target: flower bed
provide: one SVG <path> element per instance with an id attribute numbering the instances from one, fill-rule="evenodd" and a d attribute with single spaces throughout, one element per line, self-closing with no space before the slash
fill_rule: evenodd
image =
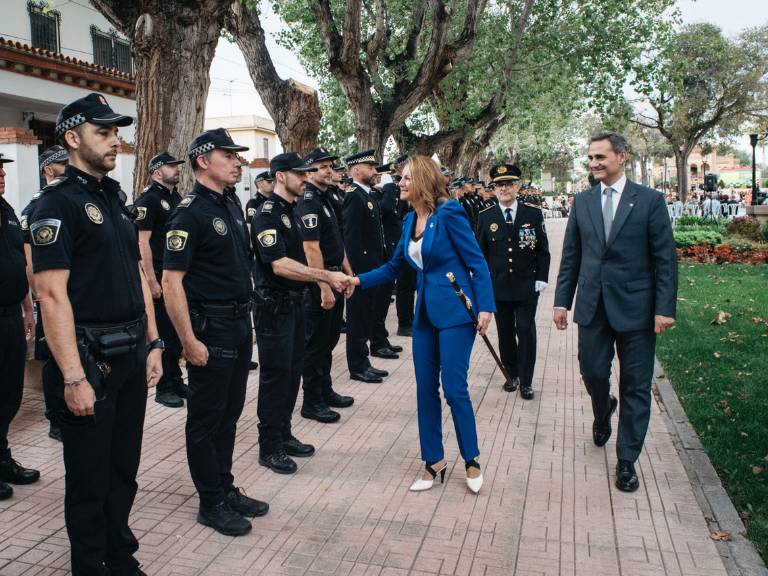
<path id="1" fill-rule="evenodd" d="M 701 219 L 689 216 L 686 220 L 681 219 L 673 230 L 679 260 L 702 263 L 724 264 L 729 263 L 762 264 L 768 263 L 768 227 L 761 227 L 753 217 L 745 217 L 732 220 L 726 224 L 722 221 Z"/>

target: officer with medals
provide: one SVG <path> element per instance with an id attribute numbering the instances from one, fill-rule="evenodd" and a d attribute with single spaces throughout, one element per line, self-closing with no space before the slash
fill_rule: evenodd
<path id="1" fill-rule="evenodd" d="M 251 235 L 256 257 L 254 276 L 256 311 L 256 335 L 261 363 L 258 395 L 259 463 L 278 473 L 291 474 L 296 472 L 297 466 L 291 456 L 308 457 L 315 453 L 314 447 L 299 441 L 291 432 L 291 419 L 302 375 L 305 341 L 304 314 L 302 304 L 307 282 L 324 282 L 338 292 L 345 291 L 349 285 L 348 277 L 343 272 L 306 267 L 298 215 L 295 208 L 296 200 L 303 195 L 307 172 L 317 171 L 294 152 L 288 152 L 275 156 L 270 163 L 270 171 L 275 179 L 275 188 L 270 199 L 262 204 L 252 222 Z"/>
<path id="2" fill-rule="evenodd" d="M 536 206 L 523 203 L 517 200 L 521 170 L 517 166 L 501 164 L 492 167 L 491 176 L 498 205 L 489 206 L 479 214 L 477 235 L 479 245 L 486 258 L 492 277 L 497 311 L 495 316 L 498 332 L 501 359 L 513 381 L 504 385 L 504 390 L 510 392 L 520 387 L 521 396 L 525 399 L 532 399 L 534 395 L 532 384 L 536 355 L 536 332 L 535 317 L 539 294 L 547 287 L 550 262 L 550 254 L 541 210 Z"/>
<path id="3" fill-rule="evenodd" d="M 239 536 L 251 531 L 251 523 L 244 517 L 257 517 L 268 513 L 268 504 L 248 497 L 233 484 L 232 463 L 237 423 L 243 409 L 253 341 L 250 304 L 251 286 L 248 237 L 242 208 L 233 189 L 240 175 L 240 160 L 236 153 L 249 148 L 235 144 L 226 130 L 219 128 L 202 132 L 188 145 L 188 156 L 197 179 L 190 193 L 181 201 L 168 222 L 164 255 L 162 285 L 168 314 L 180 339 L 187 362 L 189 391 L 187 403 L 186 438 L 188 464 L 199 498 L 198 522 L 226 535 Z"/>
<path id="4" fill-rule="evenodd" d="M 29 294 L 29 286 L 25 272 L 25 256 L 22 226 L 13 209 L 3 197 L 5 190 L 5 164 L 15 161 L 0 154 L 0 280 L 0 348 L 0 443 L 0 500 L 8 499 L 14 494 L 10 484 L 31 484 L 39 479 L 39 471 L 25 468 L 13 459 L 8 444 L 8 432 L 10 424 L 17 413 L 22 401 L 27 344 L 27 340 L 34 338 L 35 326 L 32 304 Z"/>
<path id="5" fill-rule="evenodd" d="M 132 118 L 113 112 L 103 95 L 93 93 L 62 108 L 56 120 L 55 134 L 71 156 L 63 175 L 44 188 L 29 222 L 36 290 L 41 307 L 46 340 L 53 359 L 47 363 L 45 383 L 58 401 L 54 416 L 62 430 L 65 477 L 64 514 L 71 547 L 72 572 L 76 575 L 109 574 L 143 575 L 134 556 L 139 546 L 127 522 L 137 489 L 136 476 L 139 465 L 148 386 L 153 387 L 162 375 L 161 353 L 163 346 L 155 325 L 151 293 L 140 266 L 137 231 L 123 200 L 119 183 L 106 176 L 115 166 L 119 143 L 118 128 L 132 124 Z"/>
<path id="6" fill-rule="evenodd" d="M 246 221 L 250 227 L 252 219 L 255 215 L 257 210 L 271 195 L 274 189 L 274 179 L 268 170 L 260 172 L 253 181 L 256 187 L 256 194 L 246 204 L 245 212 L 246 214 Z"/>
<path id="7" fill-rule="evenodd" d="M 34 286 L 34 276 L 32 268 L 32 257 L 31 238 L 29 232 L 29 220 L 42 192 L 37 192 L 32 198 L 27 206 L 22 210 L 20 220 L 24 242 L 24 249 L 27 263 L 26 270 L 27 278 L 32 292 L 36 315 L 35 344 L 34 359 L 40 361 L 48 361 L 49 355 L 45 342 L 39 303 L 36 299 L 36 292 Z M 59 145 L 54 145 L 43 152 L 39 157 L 40 172 L 46 184 L 50 184 L 54 179 L 62 175 L 69 159 L 66 149 Z M 61 442 L 61 430 L 51 417 L 55 402 L 46 394 L 51 388 L 45 384 L 46 376 L 48 372 L 44 370 L 42 374 L 44 399 L 46 407 L 46 416 L 49 420 L 49 437 Z"/>
<path id="8" fill-rule="evenodd" d="M 181 352 L 181 344 L 166 311 L 161 284 L 167 222 L 172 212 L 182 200 L 176 188 L 179 182 L 181 165 L 185 162 L 163 152 L 153 157 L 148 164 L 148 170 L 152 182 L 142 193 L 134 204 L 134 220 L 139 232 L 139 245 L 142 258 L 142 264 L 153 298 L 156 321 L 159 333 L 165 344 L 162 357 L 163 367 L 163 375 L 156 387 L 155 401 L 167 407 L 176 408 L 183 406 L 183 398 L 187 398 L 187 388 L 184 384 L 179 363 Z"/>
<path id="9" fill-rule="evenodd" d="M 345 195 L 343 209 L 345 247 L 350 264 L 356 274 L 372 270 L 384 263 L 386 251 L 379 204 L 372 192 L 376 174 L 377 161 L 371 149 L 346 157 L 349 174 L 353 180 L 351 190 Z M 386 357 L 397 357 L 396 353 L 387 347 L 385 342 L 377 341 L 374 333 L 378 293 L 377 289 L 355 292 L 347 303 L 346 351 L 348 367 L 351 379 L 371 383 L 381 383 L 388 372 L 373 367 L 369 360 L 369 341 L 371 351 L 378 351 L 377 345 L 386 348 Z"/>
<path id="10" fill-rule="evenodd" d="M 309 286 L 304 297 L 305 329 L 305 346 L 303 370 L 303 385 L 304 397 L 301 413 L 303 417 L 325 423 L 337 422 L 341 414 L 329 408 L 342 408 L 351 406 L 354 401 L 353 397 L 340 395 L 333 390 L 331 372 L 333 350 L 340 338 L 344 299 L 342 295 L 335 293 L 327 283 L 320 282 Z M 316 148 L 305 157 L 305 164 L 314 168 L 316 172 L 308 172 L 304 195 L 298 199 L 296 207 L 298 224 L 308 267 L 334 271 L 342 271 L 351 276 L 352 272 L 345 254 L 341 230 L 330 195 L 332 183 L 332 164 L 337 158 L 323 148 Z"/>

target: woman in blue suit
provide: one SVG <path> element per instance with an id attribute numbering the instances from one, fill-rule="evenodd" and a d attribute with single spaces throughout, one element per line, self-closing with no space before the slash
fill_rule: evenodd
<path id="1" fill-rule="evenodd" d="M 414 492 L 432 488 L 438 474 L 443 482 L 447 465 L 442 444 L 442 419 L 439 387 L 441 381 L 447 402 L 450 407 L 461 454 L 465 462 L 468 488 L 477 494 L 483 482 L 480 466 L 477 461 L 479 453 L 475 420 L 467 382 L 469 360 L 476 332 L 485 333 L 495 308 L 492 286 L 486 262 L 477 244 L 465 212 L 458 202 L 448 199 L 444 178 L 435 162 L 426 156 L 412 156 L 404 170 L 400 184 L 401 200 L 409 202 L 413 208 L 403 221 L 403 233 L 391 259 L 381 267 L 356 277 L 353 283 L 363 289 L 394 282 L 403 266 L 409 265 L 417 270 L 417 296 L 413 327 L 413 352 L 417 389 L 418 422 L 422 458 L 425 462 L 425 472 L 411 487 Z M 474 326 L 446 276 L 450 271 L 478 311 L 478 327 Z"/>

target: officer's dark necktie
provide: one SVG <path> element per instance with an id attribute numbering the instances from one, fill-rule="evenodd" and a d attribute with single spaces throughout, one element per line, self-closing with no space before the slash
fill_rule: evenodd
<path id="1" fill-rule="evenodd" d="M 615 190 L 609 187 L 604 190 L 606 197 L 603 206 L 602 214 L 603 218 L 605 238 L 606 242 L 609 238 L 613 219 L 614 218 L 613 207 L 613 200 L 612 196 Z"/>
<path id="2" fill-rule="evenodd" d="M 509 207 L 505 209 L 505 222 L 508 224 L 513 224 L 512 209 Z"/>

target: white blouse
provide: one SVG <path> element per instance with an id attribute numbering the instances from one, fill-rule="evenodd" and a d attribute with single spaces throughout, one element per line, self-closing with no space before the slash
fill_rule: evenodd
<path id="1" fill-rule="evenodd" d="M 423 270 L 422 251 L 422 242 L 423 238 L 419 238 L 418 240 L 410 240 L 408 247 L 408 253 L 412 260 L 416 263 L 419 268 Z"/>

